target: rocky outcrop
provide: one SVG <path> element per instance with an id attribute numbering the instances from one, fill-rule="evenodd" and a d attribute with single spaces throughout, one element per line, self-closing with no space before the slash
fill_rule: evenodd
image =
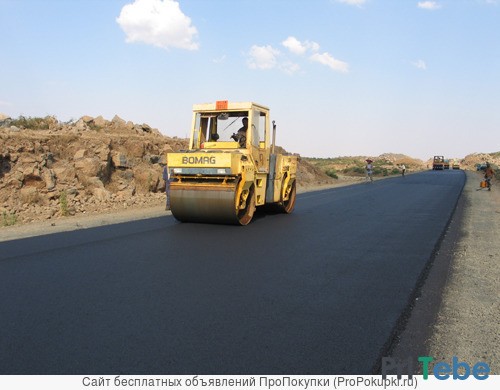
<path id="1" fill-rule="evenodd" d="M 187 148 L 187 140 L 167 137 L 146 124 L 134 124 L 116 116 L 110 122 L 102 117 L 84 116 L 76 121 L 64 123 L 53 117 L 39 119 L 21 118 L 15 121 L 3 113 L 0 117 L 0 217 L 14 216 L 17 223 L 29 222 L 33 220 L 48 219 L 81 213 L 103 212 L 126 207 L 159 204 L 164 201 L 162 173 L 162 166 L 166 161 L 166 152 Z"/>

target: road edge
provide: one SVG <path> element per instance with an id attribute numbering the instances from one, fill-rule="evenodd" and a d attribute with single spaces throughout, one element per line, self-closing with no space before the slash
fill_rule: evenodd
<path id="1" fill-rule="evenodd" d="M 463 191 L 469 180 L 464 170 L 465 180 L 450 217 L 437 241 L 429 259 L 417 280 L 415 287 L 409 298 L 407 306 L 402 312 L 387 341 L 382 348 L 379 356 L 372 369 L 372 374 L 381 374 L 382 357 L 390 357 L 399 362 L 407 362 L 409 358 L 414 364 L 414 374 L 418 374 L 417 360 L 418 356 L 427 356 L 429 349 L 427 342 L 432 334 L 433 326 L 436 321 L 441 305 L 444 288 L 449 277 L 450 266 L 453 260 L 454 249 L 457 243 L 463 236 L 462 227 L 466 208 L 471 205 Z"/>

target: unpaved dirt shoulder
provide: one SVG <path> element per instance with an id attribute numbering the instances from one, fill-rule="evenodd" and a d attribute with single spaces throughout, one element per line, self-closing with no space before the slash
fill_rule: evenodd
<path id="1" fill-rule="evenodd" d="M 0 242 L 30 237 L 75 230 L 90 228 L 150 218 L 160 217 L 170 212 L 165 211 L 165 207 L 163 203 L 161 206 L 157 206 L 127 209 L 120 211 L 97 214 L 81 215 L 52 220 L 41 221 L 23 225 L 4 227 L 0 229 Z"/>
<path id="2" fill-rule="evenodd" d="M 433 329 L 433 333 L 428 342 L 430 355 L 437 360 L 449 361 L 454 355 L 471 366 L 480 360 L 490 364 L 491 374 L 500 374 L 500 213 L 500 186 L 494 185 L 491 191 L 478 190 L 482 175 L 472 172 L 467 172 L 467 183 L 464 189 L 464 195 L 468 203 L 464 213 L 462 237 L 457 244 L 442 299 L 442 303 Z"/>
<path id="3" fill-rule="evenodd" d="M 495 182 L 492 191 L 479 190 L 479 184 L 483 177 L 479 173 L 466 171 L 467 180 L 456 210 L 445 235 L 435 255 L 425 280 L 412 305 L 411 313 L 406 321 L 404 330 L 397 335 L 389 355 L 404 363 L 410 357 L 414 363 L 415 373 L 421 373 L 420 367 L 416 365 L 418 356 L 432 356 L 435 361 L 444 361 L 451 363 L 452 357 L 457 356 L 460 361 L 467 362 L 471 367 L 479 361 L 484 361 L 490 366 L 491 374 L 500 375 L 500 240 L 500 186 Z"/>

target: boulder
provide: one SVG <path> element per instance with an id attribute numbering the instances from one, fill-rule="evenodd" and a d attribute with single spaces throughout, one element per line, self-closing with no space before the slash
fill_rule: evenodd
<path id="1" fill-rule="evenodd" d="M 79 177 L 82 175 L 89 177 L 99 176 L 101 169 L 101 164 L 99 158 L 83 158 L 75 161 L 74 165 L 78 172 L 77 173 Z"/>
<path id="2" fill-rule="evenodd" d="M 78 160 L 88 156 L 88 154 L 89 154 L 87 149 L 80 149 L 76 151 L 73 157 L 74 160 Z"/>
<path id="3" fill-rule="evenodd" d="M 94 125 L 99 128 L 104 128 L 108 123 L 109 122 L 102 117 L 103 116 L 99 116 L 93 119 L 93 121 Z"/>
<path id="4" fill-rule="evenodd" d="M 128 140 L 124 143 L 124 147 L 125 147 L 127 151 L 127 155 L 131 157 L 142 159 L 145 153 L 145 145 L 143 141 L 137 140 Z"/>
<path id="5" fill-rule="evenodd" d="M 27 204 L 38 203 L 40 198 L 40 195 L 37 188 L 35 187 L 22 187 L 20 191 L 20 199 L 23 204 Z"/>
<path id="6" fill-rule="evenodd" d="M 24 179 L 24 177 L 23 173 L 19 172 L 14 172 L 13 174 L 9 175 L 6 179 L 7 186 L 11 188 L 18 189 L 22 188 Z"/>
<path id="7" fill-rule="evenodd" d="M 104 188 L 94 188 L 93 190 L 92 188 L 92 193 L 95 198 L 100 201 L 107 201 L 111 199 L 111 193 L 107 190 Z"/>
<path id="8" fill-rule="evenodd" d="M 90 189 L 99 188 L 103 188 L 104 190 L 104 185 L 102 181 L 101 181 L 99 177 L 88 177 L 84 179 L 85 183 L 85 186 Z"/>
<path id="9" fill-rule="evenodd" d="M 16 167 L 17 171 L 22 173 L 24 176 L 33 174 L 38 175 L 39 175 L 40 172 L 36 164 L 17 164 Z"/>
<path id="10" fill-rule="evenodd" d="M 105 145 L 103 145 L 97 149 L 95 153 L 99 157 L 102 162 L 107 162 L 111 157 L 110 153 L 111 153 L 109 146 Z"/>
<path id="11" fill-rule="evenodd" d="M 56 176 L 53 170 L 51 169 L 44 169 L 42 172 L 42 178 L 45 183 L 46 189 L 49 191 L 54 191 L 56 186 Z"/>
<path id="12" fill-rule="evenodd" d="M 56 179 L 58 182 L 66 184 L 67 183 L 71 183 L 76 177 L 76 171 L 74 167 L 70 165 L 63 165 L 65 166 L 54 167 L 52 171 L 54 172 Z"/>
<path id="13" fill-rule="evenodd" d="M 75 124 L 74 128 L 78 131 L 84 131 L 88 130 L 88 128 L 87 124 L 83 119 L 79 119 Z"/>
<path id="14" fill-rule="evenodd" d="M 122 153 L 116 152 L 112 152 L 111 155 L 112 165 L 116 168 L 124 169 L 132 167 L 128 160 L 126 155 Z"/>
<path id="15" fill-rule="evenodd" d="M 117 115 L 115 115 L 112 120 L 111 122 L 116 126 L 125 126 L 126 124 L 125 120 L 124 120 Z"/>
<path id="16" fill-rule="evenodd" d="M 153 169 L 146 166 L 142 165 L 134 168 L 134 178 L 136 185 L 137 190 L 139 193 L 146 194 L 150 192 L 156 192 L 159 190 L 162 177 L 162 173 L 160 169 Z"/>

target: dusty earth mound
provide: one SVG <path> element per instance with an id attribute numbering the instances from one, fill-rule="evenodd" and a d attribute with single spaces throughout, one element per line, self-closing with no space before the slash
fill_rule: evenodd
<path id="1" fill-rule="evenodd" d="M 488 162 L 496 169 L 500 168 L 500 151 L 495 153 L 476 153 L 468 155 L 460 161 L 462 168 L 472 170 L 476 170 L 477 164 L 483 164 Z"/>
<path id="2" fill-rule="evenodd" d="M 188 140 L 168 137 L 146 124 L 135 124 L 115 116 L 111 121 L 100 117 L 85 116 L 75 121 L 64 123 L 53 117 L 12 119 L 2 114 L 0 118 L 0 226 L 4 226 L 81 214 L 102 213 L 129 208 L 161 205 L 165 198 L 162 176 L 162 164 L 166 163 L 166 153 L 188 148 Z M 333 179 L 304 161 L 300 161 L 298 176 L 299 187 L 332 183 Z"/>

